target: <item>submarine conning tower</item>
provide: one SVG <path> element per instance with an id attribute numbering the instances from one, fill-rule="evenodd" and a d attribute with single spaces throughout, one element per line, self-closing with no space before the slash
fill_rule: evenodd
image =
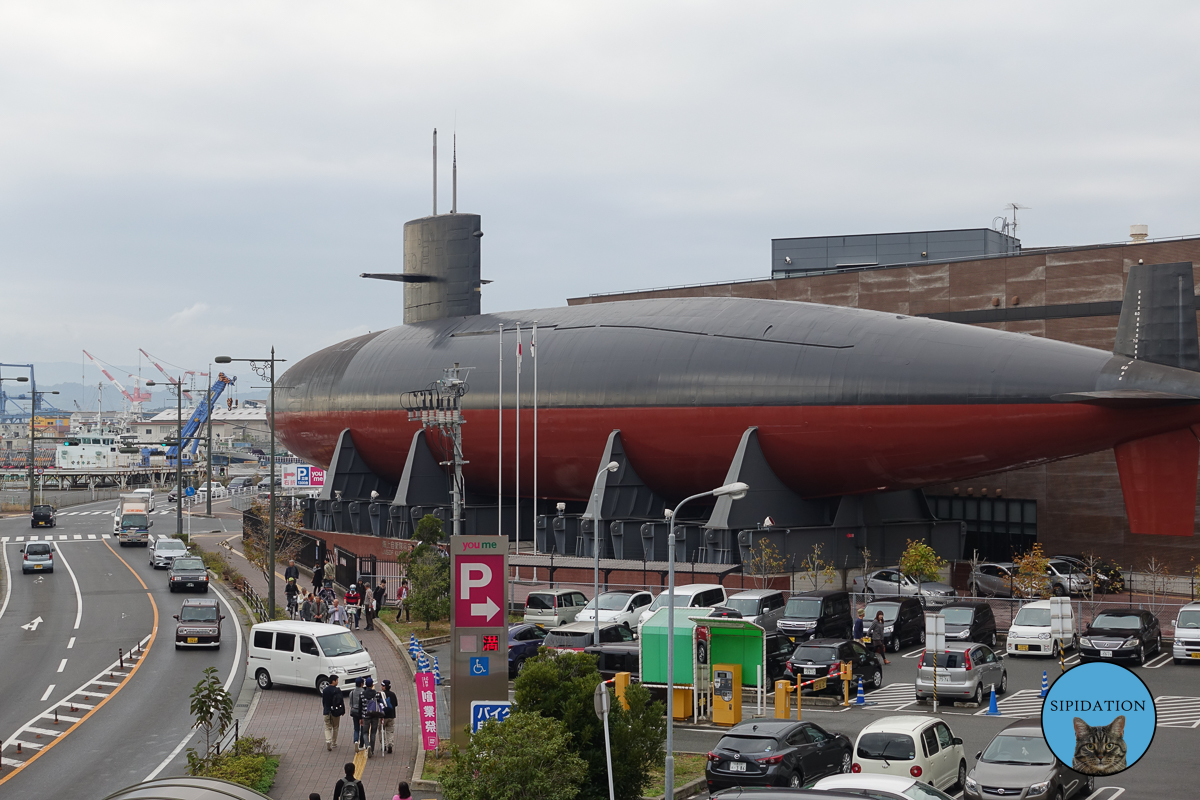
<path id="1" fill-rule="evenodd" d="M 404 324 L 410 324 L 452 317 L 479 315 L 481 311 L 481 264 L 480 260 L 481 218 L 478 214 L 452 213 L 423 217 L 404 224 Z"/>

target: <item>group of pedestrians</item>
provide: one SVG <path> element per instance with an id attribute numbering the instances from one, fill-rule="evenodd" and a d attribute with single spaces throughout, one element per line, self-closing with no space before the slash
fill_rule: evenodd
<path id="1" fill-rule="evenodd" d="M 355 777 L 356 768 L 353 762 L 347 762 L 344 766 L 344 776 L 338 780 L 335 786 L 333 796 L 334 800 L 368 800 L 363 782 Z M 395 794 L 392 800 L 408 800 L 413 797 L 406 781 L 400 781 Z M 313 792 L 309 796 L 309 800 L 321 800 L 321 794 Z"/>
<path id="2" fill-rule="evenodd" d="M 390 680 L 381 680 L 381 688 L 377 691 L 372 677 L 354 678 L 354 686 L 348 698 L 344 697 L 336 675 L 329 678 L 329 685 L 322 690 L 322 702 L 327 752 L 338 747 L 338 736 L 342 717 L 347 714 L 347 705 L 352 722 L 355 753 L 365 749 L 368 759 L 374 756 L 377 743 L 383 747 L 383 753 L 394 753 L 396 713 L 398 698 L 392 690 Z"/>

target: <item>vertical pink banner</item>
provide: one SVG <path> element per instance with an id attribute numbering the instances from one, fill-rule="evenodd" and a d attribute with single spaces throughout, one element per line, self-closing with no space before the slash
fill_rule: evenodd
<path id="1" fill-rule="evenodd" d="M 415 677 L 418 703 L 418 710 L 422 744 L 424 751 L 437 750 L 439 742 L 437 727 L 436 684 L 433 673 L 418 673 Z"/>

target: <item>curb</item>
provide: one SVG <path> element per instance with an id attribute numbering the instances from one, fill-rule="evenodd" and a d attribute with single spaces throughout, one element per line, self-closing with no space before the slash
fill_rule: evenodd
<path id="1" fill-rule="evenodd" d="M 235 709 L 245 708 L 242 724 L 248 726 L 260 700 L 261 692 L 248 668 L 244 675 L 243 682 L 234 704 Z M 226 584 L 210 569 L 208 571 L 214 582 L 220 586 L 220 590 L 232 596 L 245 614 L 246 625 L 239 619 L 237 624 L 241 625 L 246 636 L 246 646 L 248 651 L 250 639 L 250 629 L 253 613 L 240 594 L 231 587 Z"/>
<path id="2" fill-rule="evenodd" d="M 699 778 L 674 789 L 673 797 L 677 800 L 694 796 L 707 788 L 707 778 Z M 666 793 L 652 798 L 644 798 L 641 800 L 666 800 Z"/>

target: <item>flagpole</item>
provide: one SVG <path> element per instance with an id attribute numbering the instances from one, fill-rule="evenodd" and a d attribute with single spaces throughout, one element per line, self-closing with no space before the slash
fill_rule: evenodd
<path id="1" fill-rule="evenodd" d="M 533 518 L 534 544 L 532 550 L 536 555 L 536 532 L 538 521 L 538 494 L 537 489 L 538 467 L 538 380 L 536 339 L 537 323 L 535 322 L 532 329 L 531 342 L 531 357 L 533 361 L 533 493 Z M 536 579 L 536 566 L 535 568 L 535 581 Z"/>
<path id="2" fill-rule="evenodd" d="M 502 395 L 503 357 L 503 324 L 499 324 L 499 339 L 500 337 L 499 354 L 498 381 L 498 481 L 497 489 L 498 495 L 498 527 L 497 534 L 502 536 L 502 517 L 503 495 L 502 481 L 503 441 Z"/>
<path id="3" fill-rule="evenodd" d="M 519 323 L 516 327 L 518 341 L 516 353 L 516 388 L 515 411 L 516 416 L 515 431 L 515 518 L 516 526 L 515 535 L 516 553 L 520 554 L 519 540 L 520 518 L 519 500 L 520 494 L 520 387 L 522 336 Z"/>

